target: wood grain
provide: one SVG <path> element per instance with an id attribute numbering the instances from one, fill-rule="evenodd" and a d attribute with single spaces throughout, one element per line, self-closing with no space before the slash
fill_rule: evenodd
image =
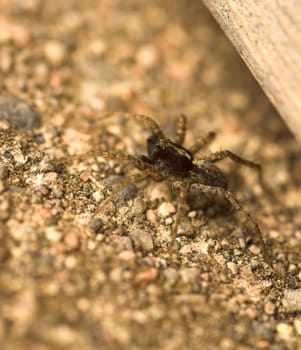
<path id="1" fill-rule="evenodd" d="M 301 0 L 295 0 L 203 0 L 205 4 L 219 23 L 238 51 L 241 56 L 287 124 L 291 129 L 301 144 L 301 18 Z"/>

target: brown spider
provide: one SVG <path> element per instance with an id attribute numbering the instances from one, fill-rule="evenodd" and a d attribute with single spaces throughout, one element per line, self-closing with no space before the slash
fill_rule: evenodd
<path id="1" fill-rule="evenodd" d="M 176 136 L 173 142 L 166 137 L 159 126 L 151 117 L 143 115 L 135 115 L 130 117 L 136 120 L 146 122 L 152 134 L 147 138 L 147 155 L 136 156 L 120 152 L 89 152 L 89 156 L 98 156 L 109 159 L 131 163 L 140 170 L 140 172 L 129 176 L 118 184 L 108 198 L 103 202 L 95 215 L 110 201 L 115 194 L 130 183 L 137 182 L 149 177 L 158 182 L 165 181 L 171 185 L 176 183 L 179 190 L 178 206 L 171 241 L 171 245 L 175 241 L 180 219 L 183 213 L 185 201 L 189 190 L 196 190 L 202 193 L 207 194 L 219 195 L 226 198 L 230 202 L 233 207 L 241 213 L 252 227 L 262 246 L 264 256 L 269 265 L 272 267 L 271 259 L 263 239 L 261 231 L 257 222 L 250 213 L 246 212 L 239 202 L 227 189 L 227 180 L 225 176 L 215 163 L 227 158 L 256 170 L 258 174 L 261 185 L 263 185 L 262 176 L 262 170 L 260 165 L 256 163 L 245 159 L 225 149 L 194 160 L 194 155 L 213 140 L 215 134 L 211 132 L 204 138 L 198 139 L 195 145 L 189 150 L 183 147 L 186 130 L 186 116 L 182 114 L 178 117 Z"/>

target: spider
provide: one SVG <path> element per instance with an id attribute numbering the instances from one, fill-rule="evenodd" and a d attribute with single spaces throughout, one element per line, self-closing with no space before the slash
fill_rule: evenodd
<path id="1" fill-rule="evenodd" d="M 126 162 L 133 164 L 140 172 L 129 176 L 125 179 L 118 183 L 110 195 L 101 204 L 94 217 L 119 191 L 130 183 L 137 182 L 149 177 L 158 182 L 165 181 L 171 186 L 176 183 L 179 190 L 178 205 L 170 244 L 174 244 L 178 230 L 180 219 L 183 214 L 186 199 L 189 192 L 196 189 L 199 193 L 216 195 L 226 198 L 231 204 L 246 220 L 253 229 L 262 247 L 262 251 L 268 264 L 272 267 L 272 262 L 264 241 L 262 235 L 259 225 L 253 216 L 245 210 L 238 200 L 227 189 L 227 180 L 224 173 L 214 164 L 224 159 L 228 158 L 234 161 L 251 168 L 257 171 L 260 183 L 263 187 L 262 170 L 261 165 L 249 160 L 243 158 L 228 150 L 224 150 L 212 153 L 198 159 L 194 157 L 198 152 L 212 141 L 215 135 L 212 131 L 203 138 L 199 138 L 191 149 L 183 147 L 186 131 L 187 118 L 184 114 L 180 114 L 177 120 L 177 126 L 175 139 L 173 141 L 166 137 L 158 124 L 149 116 L 138 114 L 130 117 L 140 122 L 145 122 L 151 131 L 151 135 L 147 139 L 147 155 L 132 155 L 121 152 L 108 152 L 100 151 L 87 153 L 91 156 L 98 156 L 108 159 Z"/>

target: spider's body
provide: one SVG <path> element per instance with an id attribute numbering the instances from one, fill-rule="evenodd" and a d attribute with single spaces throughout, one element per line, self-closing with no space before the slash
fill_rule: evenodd
<path id="1" fill-rule="evenodd" d="M 150 161 L 158 171 L 166 172 L 166 177 L 177 174 L 179 176 L 188 178 L 189 172 L 192 171 L 194 166 L 193 161 L 193 157 L 191 153 L 183 147 L 175 143 L 168 139 L 159 137 L 161 136 L 156 134 L 149 137 L 147 141 L 148 158 Z"/>
<path id="2" fill-rule="evenodd" d="M 192 153 L 184 147 L 177 144 L 166 138 L 160 138 L 160 135 L 156 134 L 149 137 L 147 141 L 147 150 L 148 156 L 141 156 L 140 159 L 153 166 L 156 171 L 161 174 L 162 178 L 167 181 L 173 179 L 179 181 L 183 181 L 186 183 L 193 184 L 198 183 L 210 186 L 220 187 L 226 189 L 227 187 L 227 179 L 220 169 L 210 162 L 202 159 L 195 162 Z"/>
<path id="3" fill-rule="evenodd" d="M 236 198 L 227 189 L 227 180 L 225 176 L 215 163 L 224 159 L 229 158 L 234 161 L 254 169 L 258 172 L 260 182 L 263 186 L 261 166 L 256 163 L 243 158 L 230 151 L 226 150 L 210 153 L 197 160 L 196 154 L 208 144 L 214 137 L 215 133 L 209 133 L 206 137 L 198 139 L 193 147 L 187 149 L 183 147 L 186 130 L 186 119 L 185 115 L 180 115 L 177 122 L 177 131 L 175 139 L 172 141 L 166 137 L 160 127 L 152 118 L 142 115 L 135 115 L 130 118 L 145 122 L 148 126 L 152 134 L 147 138 L 147 155 L 141 155 L 135 156 L 120 152 L 91 152 L 90 155 L 97 156 L 118 161 L 124 161 L 132 164 L 141 171 L 140 172 L 129 176 L 118 184 L 111 194 L 101 205 L 98 212 L 102 209 L 105 204 L 119 191 L 124 187 L 130 183 L 137 182 L 149 177 L 158 182 L 164 181 L 173 187 L 175 182 L 179 190 L 178 201 L 178 207 L 175 220 L 171 242 L 174 242 L 178 229 L 180 218 L 184 211 L 185 202 L 188 192 L 192 190 L 198 191 L 200 195 L 207 194 L 215 195 L 225 197 L 232 205 L 237 210 L 243 215 L 256 234 L 261 243 L 264 255 L 268 263 L 272 266 L 272 263 L 262 237 L 261 231 L 257 222 L 250 213 L 244 210 L 242 206 Z"/>

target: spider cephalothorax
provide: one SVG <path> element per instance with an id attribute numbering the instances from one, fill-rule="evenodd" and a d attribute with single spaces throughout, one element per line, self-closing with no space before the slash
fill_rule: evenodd
<path id="1" fill-rule="evenodd" d="M 143 158 L 146 161 L 153 165 L 166 178 L 170 175 L 174 175 L 176 174 L 181 177 L 189 177 L 189 172 L 193 170 L 194 166 L 193 161 L 193 157 L 191 153 L 183 147 L 177 144 L 166 138 L 162 138 L 157 134 L 156 134 L 149 137 L 147 141 L 147 148 L 148 156 Z"/>

